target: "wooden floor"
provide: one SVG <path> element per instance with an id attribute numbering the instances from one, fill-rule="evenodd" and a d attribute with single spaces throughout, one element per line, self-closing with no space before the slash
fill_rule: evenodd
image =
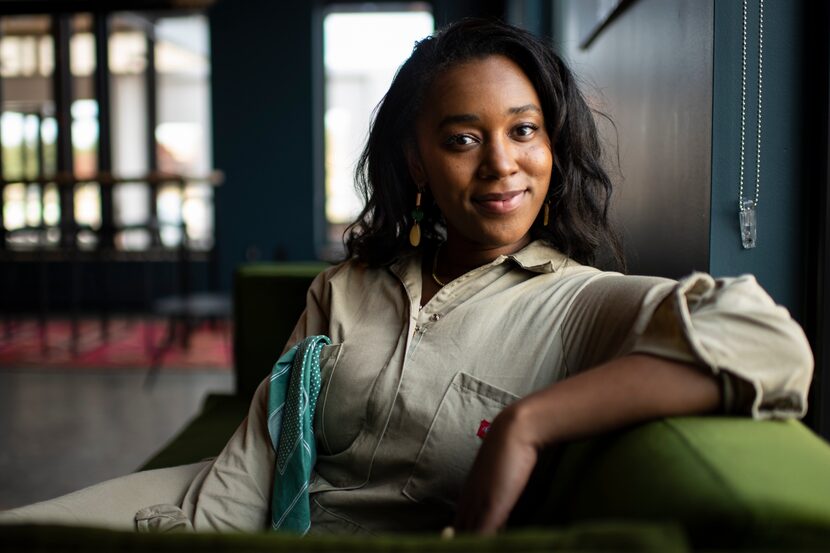
<path id="1" fill-rule="evenodd" d="M 141 371 L 58 371 L 0 368 L 0 509 L 6 509 L 61 495 L 104 480 L 132 472 L 173 436 L 198 410 L 205 396 L 211 392 L 230 392 L 234 386 L 231 372 L 161 370 L 151 389 L 144 386 L 145 373 Z"/>

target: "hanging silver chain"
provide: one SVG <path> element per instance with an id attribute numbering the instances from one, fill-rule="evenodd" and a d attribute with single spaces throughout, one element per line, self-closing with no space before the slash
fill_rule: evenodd
<path id="1" fill-rule="evenodd" d="M 748 41 L 747 22 L 748 0 L 743 0 L 742 52 L 741 91 L 741 115 L 740 148 L 739 202 L 739 212 L 744 213 L 745 136 L 746 132 L 746 91 L 747 69 L 747 45 Z M 759 40 L 758 57 L 757 120 L 756 165 L 754 205 L 757 209 L 760 193 L 762 120 L 762 94 L 763 72 L 763 43 L 764 13 L 764 0 L 759 0 Z"/>

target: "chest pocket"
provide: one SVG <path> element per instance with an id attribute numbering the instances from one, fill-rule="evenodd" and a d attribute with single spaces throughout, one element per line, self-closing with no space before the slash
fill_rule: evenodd
<path id="1" fill-rule="evenodd" d="M 414 501 L 433 504 L 438 508 L 443 509 L 448 520 L 452 518 L 460 492 L 490 423 L 505 407 L 518 399 L 516 395 L 488 384 L 465 373 L 458 373 L 447 390 L 433 420 L 427 436 L 420 450 L 412 473 L 402 490 L 404 495 Z"/>

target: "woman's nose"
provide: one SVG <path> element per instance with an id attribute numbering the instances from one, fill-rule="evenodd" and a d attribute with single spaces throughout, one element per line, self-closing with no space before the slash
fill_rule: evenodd
<path id="1" fill-rule="evenodd" d="M 506 177 L 518 171 L 518 165 L 516 157 L 517 153 L 508 139 L 504 138 L 496 138 L 491 140 L 485 145 L 484 156 L 479 167 L 478 176 L 483 179 L 497 179 Z"/>

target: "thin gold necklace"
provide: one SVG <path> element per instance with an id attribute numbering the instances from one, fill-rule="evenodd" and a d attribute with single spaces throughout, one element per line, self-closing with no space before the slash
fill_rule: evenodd
<path id="1" fill-rule="evenodd" d="M 444 244 L 441 242 L 437 245 L 434 256 L 432 267 L 432 271 L 431 275 L 435 283 L 439 285 L 440 287 L 444 287 L 446 284 L 439 279 L 437 275 L 438 258 L 441 246 Z"/>

